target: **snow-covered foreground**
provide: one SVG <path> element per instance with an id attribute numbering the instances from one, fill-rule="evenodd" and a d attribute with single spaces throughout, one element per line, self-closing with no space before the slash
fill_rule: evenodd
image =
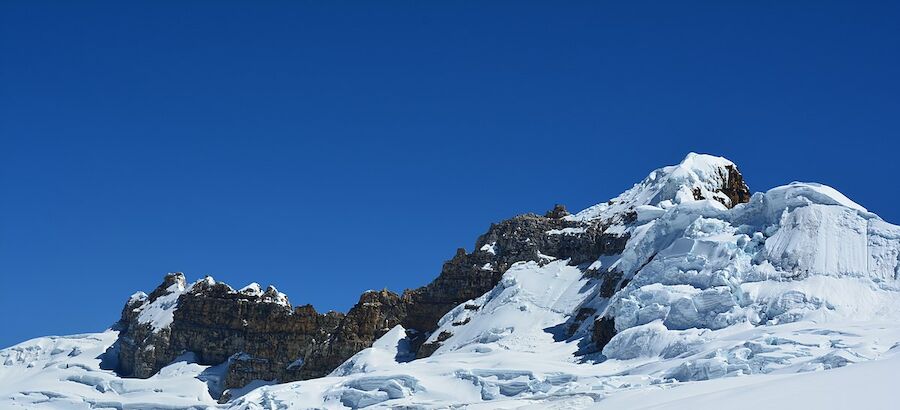
<path id="1" fill-rule="evenodd" d="M 198 379 L 216 373 L 207 367 L 178 361 L 148 380 L 119 378 L 111 371 L 101 370 L 99 357 L 115 339 L 115 332 L 35 339 L 0 352 L 0 409 L 173 409 L 198 408 L 269 409 L 366 407 L 373 408 L 442 408 L 466 405 L 474 409 L 516 408 L 679 409 L 732 408 L 736 409 L 843 408 L 853 405 L 868 409 L 894 409 L 894 385 L 900 370 L 900 330 L 895 322 L 820 323 L 801 321 L 789 324 L 761 327 L 746 326 L 711 332 L 708 343 L 689 356 L 664 359 L 646 357 L 629 360 L 609 360 L 596 364 L 573 360 L 574 343 L 552 343 L 536 332 L 514 343 L 541 344 L 541 338 L 551 349 L 535 352 L 509 350 L 509 343 L 486 343 L 464 350 L 406 363 L 394 362 L 400 332 L 391 332 L 375 347 L 362 352 L 338 372 L 351 374 L 257 388 L 232 403 L 219 405 L 208 394 L 209 385 Z M 743 355 L 771 365 L 769 374 L 736 374 L 712 380 L 681 382 L 663 375 L 689 364 Z M 718 376 L 706 373 L 697 378 Z"/>
<path id="2" fill-rule="evenodd" d="M 218 405 L 209 392 L 220 389 L 221 368 L 193 364 L 189 352 L 148 380 L 118 378 L 104 358 L 118 336 L 115 331 L 77 336 L 40 338 L 0 351 L 0 408 L 221 408 L 244 409 L 342 408 L 664 408 L 668 409 L 741 408 L 896 408 L 891 387 L 900 373 L 900 228 L 887 223 L 833 189 L 822 185 L 795 183 L 754 195 L 749 202 L 728 209 L 729 198 L 718 189 L 731 163 L 716 157 L 691 155 L 677 166 L 662 168 L 615 199 L 568 217 L 573 221 L 613 223 L 606 229 L 629 236 L 623 253 L 602 257 L 589 266 L 572 266 L 551 256 L 512 265 L 494 289 L 453 309 L 443 317 L 427 342 L 441 344 L 431 357 L 409 361 L 407 332 L 398 326 L 323 378 L 264 386 L 253 385 L 230 393 L 234 400 Z M 607 323 L 610 340 L 601 346 L 595 345 L 599 323 Z M 580 235 L 585 231 L 569 227 L 546 235 Z M 634 215 L 627 223 L 615 216 L 633 211 Z M 608 286 L 610 277 L 621 278 L 611 292 Z M 165 318 L 170 312 L 163 308 L 153 318 Z"/>
<path id="3" fill-rule="evenodd" d="M 180 409 L 213 404 L 208 392 L 206 383 L 198 379 L 207 367 L 181 361 L 172 364 L 155 376 L 148 379 L 125 379 L 117 377 L 113 371 L 101 370 L 101 356 L 116 341 L 117 331 L 99 333 L 57 337 L 42 337 L 0 351 L 0 408 L 57 409 L 131 408 L 136 409 Z"/>
<path id="4" fill-rule="evenodd" d="M 373 402 L 375 407 L 441 408 L 451 405 L 467 405 L 474 409 L 517 408 L 654 408 L 698 407 L 698 403 L 685 397 L 703 396 L 710 409 L 730 402 L 733 391 L 746 386 L 758 392 L 780 392 L 770 401 L 771 408 L 794 408 L 821 402 L 820 389 L 828 388 L 843 398 L 818 408 L 843 408 L 840 403 L 853 402 L 870 404 L 866 408 L 892 408 L 892 390 L 884 389 L 874 396 L 867 394 L 871 387 L 857 391 L 857 385 L 884 386 L 894 382 L 900 368 L 899 349 L 879 344 L 877 340 L 900 340 L 900 334 L 891 323 L 870 323 L 872 332 L 863 337 L 859 324 L 831 326 L 826 331 L 812 323 L 800 322 L 790 325 L 777 326 L 764 333 L 747 330 L 731 332 L 690 357 L 665 360 L 645 358 L 626 361 L 610 360 L 599 364 L 575 363 L 564 359 L 565 346 L 552 353 L 525 353 L 502 350 L 448 354 L 444 357 L 382 368 L 367 374 L 348 377 L 324 379 L 267 387 L 254 391 L 237 402 L 236 407 L 244 409 L 316 407 L 363 407 Z M 728 346 L 741 348 L 748 345 L 758 346 L 760 359 L 780 363 L 767 375 L 735 375 L 712 381 L 680 382 L 663 376 L 669 371 L 681 369 L 686 363 L 695 363 L 721 356 Z M 861 365 L 860 371 L 830 374 L 822 369 L 846 365 L 848 370 Z M 759 401 L 748 400 L 745 407 L 749 408 Z M 788 386 L 803 386 L 789 391 L 782 391 Z M 699 378 L 718 376 L 704 373 Z M 822 385 L 807 385 L 808 380 Z"/>
<path id="5" fill-rule="evenodd" d="M 790 375 L 753 376 L 721 379 L 698 383 L 689 383 L 673 388 L 663 387 L 656 389 L 634 390 L 613 396 L 590 408 L 603 409 L 674 409 L 699 410 L 728 408 L 736 410 L 751 409 L 776 409 L 797 408 L 820 409 L 887 409 L 896 407 L 896 379 L 900 365 L 900 357 L 895 348 L 881 360 L 866 362 L 824 372 L 813 372 Z"/>

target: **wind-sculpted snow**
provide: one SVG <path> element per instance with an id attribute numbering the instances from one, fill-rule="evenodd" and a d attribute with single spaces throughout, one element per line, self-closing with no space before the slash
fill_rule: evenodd
<path id="1" fill-rule="evenodd" d="M 228 403 L 216 404 L 209 392 L 215 391 L 217 368 L 192 363 L 188 354 L 147 380 L 122 379 L 101 367 L 101 355 L 116 341 L 115 331 L 77 337 L 36 339 L 0 352 L 0 408 L 167 408 L 212 407 L 242 409 L 349 408 L 580 408 L 756 408 L 757 394 L 781 398 L 764 402 L 771 408 L 806 408 L 814 402 L 821 408 L 840 408 L 850 396 L 864 408 L 891 408 L 894 398 L 887 384 L 895 379 L 900 339 L 900 230 L 831 188 L 820 184 L 794 183 L 745 197 L 736 168 L 726 159 L 691 154 L 680 165 L 659 169 L 619 197 L 565 218 L 580 225 L 599 224 L 627 239 L 623 252 L 576 265 L 540 252 L 535 260 L 512 263 L 493 289 L 448 311 L 424 343 L 437 346 L 432 356 L 414 360 L 406 330 L 397 326 L 323 378 L 242 389 Z M 585 235 L 582 225 L 539 232 L 557 236 Z M 133 303 L 148 313 L 156 309 L 138 295 Z M 821 382 L 826 394 L 809 386 Z M 481 251 L 496 252 L 489 243 Z M 791 386 L 788 394 L 778 386 Z M 259 293 L 258 286 L 245 291 Z"/>

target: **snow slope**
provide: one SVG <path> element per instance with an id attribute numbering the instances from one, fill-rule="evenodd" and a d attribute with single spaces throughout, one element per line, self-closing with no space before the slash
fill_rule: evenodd
<path id="1" fill-rule="evenodd" d="M 823 372 L 812 372 L 790 375 L 772 375 L 722 379 L 700 383 L 683 384 L 677 388 L 660 387 L 640 390 L 634 390 L 610 397 L 590 408 L 597 409 L 663 409 L 708 410 L 721 409 L 726 402 L 727 408 L 737 410 L 754 410 L 762 408 L 813 408 L 824 409 L 841 408 L 886 409 L 895 408 L 896 395 L 893 390 L 900 365 L 900 353 L 893 351 L 882 360 L 872 361 Z"/>
<path id="2" fill-rule="evenodd" d="M 174 362 L 149 379 L 120 379 L 113 371 L 100 369 L 103 354 L 116 341 L 117 331 L 107 331 L 99 333 L 57 337 L 53 336 L 34 339 L 0 351 L 0 409 L 123 409 L 173 409 L 204 408 L 215 404 L 208 392 L 208 385 L 199 379 L 206 367 L 190 363 L 189 357 Z"/>
<path id="3" fill-rule="evenodd" d="M 67 337 L 40 338 L 0 351 L 0 408 L 208 408 L 259 409 L 327 408 L 585 408 L 804 408 L 844 408 L 851 404 L 869 409 L 894 408 L 891 386 L 900 370 L 900 227 L 891 225 L 830 187 L 809 183 L 793 183 L 753 195 L 748 203 L 727 208 L 728 198 L 717 190 L 731 162 L 722 158 L 692 154 L 677 166 L 661 168 L 615 199 L 566 217 L 584 224 L 599 222 L 629 238 L 622 254 L 602 257 L 588 267 L 577 267 L 551 257 L 511 265 L 494 289 L 453 309 L 443 317 L 427 342 L 442 343 L 431 357 L 411 361 L 405 331 L 398 326 L 324 378 L 259 387 L 230 402 L 217 405 L 208 392 L 215 388 L 217 369 L 190 363 L 187 355 L 149 380 L 121 379 L 101 366 L 102 356 L 116 338 L 115 332 Z M 610 320 L 616 333 L 600 350 L 591 342 L 596 319 Z M 143 307 L 150 322 L 164 321 L 171 310 L 163 303 Z M 601 291 L 607 277 L 621 277 L 621 284 L 611 296 Z M 546 235 L 582 235 L 584 230 L 569 228 Z M 634 219 L 621 217 L 633 211 Z"/>

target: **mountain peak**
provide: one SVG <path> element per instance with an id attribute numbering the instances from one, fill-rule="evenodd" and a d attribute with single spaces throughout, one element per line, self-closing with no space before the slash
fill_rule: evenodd
<path id="1" fill-rule="evenodd" d="M 751 374 L 809 372 L 897 354 L 900 331 L 894 324 L 900 316 L 900 226 L 890 225 L 831 187 L 813 183 L 793 183 L 752 195 L 734 163 L 722 157 L 690 153 L 678 164 L 660 168 L 615 198 L 571 216 L 561 204 L 545 214 L 526 214 L 493 224 L 476 242 L 471 254 L 461 247 L 430 284 L 403 292 L 367 291 L 347 313 L 318 313 L 309 305 L 295 307 L 273 285 L 264 289 L 256 282 L 238 290 L 207 277 L 189 284 L 182 273 L 170 273 L 150 295 L 139 292 L 128 299 L 120 322 L 110 332 L 64 338 L 41 338 L 0 352 L 0 378 L 15 404 L 90 402 L 120 407 L 196 407 L 198 398 L 205 407 L 254 409 L 273 400 L 305 407 L 447 407 L 498 400 L 571 408 L 592 408 L 598 394 L 614 396 L 624 388 L 658 392 L 658 386 Z M 121 394 L 117 386 L 128 386 L 129 395 Z"/>
<path id="2" fill-rule="evenodd" d="M 723 157 L 708 154 L 689 152 L 681 162 L 676 166 L 678 167 L 700 169 L 715 167 L 716 168 L 723 168 L 729 166 L 736 166 L 733 162 Z"/>
<path id="3" fill-rule="evenodd" d="M 660 200 L 673 200 L 680 199 L 676 202 L 683 202 L 685 198 L 678 198 L 678 195 L 684 195 L 686 188 L 690 189 L 690 194 L 694 200 L 711 199 L 718 201 L 730 209 L 740 203 L 748 202 L 750 198 L 750 191 L 736 165 L 731 161 L 723 157 L 690 152 L 679 164 L 667 170 L 669 175 L 669 193 L 673 188 L 676 192 L 675 197 Z"/>
<path id="4" fill-rule="evenodd" d="M 751 193 L 736 165 L 726 158 L 705 154 L 699 154 L 690 152 L 679 164 L 656 169 L 640 182 L 614 199 L 588 208 L 571 217 L 572 220 L 608 219 L 642 206 L 666 208 L 682 203 L 703 200 L 714 200 L 726 208 L 730 208 L 749 201 Z"/>

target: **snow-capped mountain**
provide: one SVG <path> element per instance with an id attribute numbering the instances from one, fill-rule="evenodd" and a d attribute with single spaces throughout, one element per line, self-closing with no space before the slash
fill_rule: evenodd
<path id="1" fill-rule="evenodd" d="M 796 182 L 751 195 L 737 166 L 724 158 L 690 153 L 680 164 L 658 169 L 618 197 L 571 215 L 561 206 L 544 215 L 526 214 L 492 225 L 469 252 L 460 249 L 431 284 L 399 295 L 386 290 L 366 292 L 348 313 L 318 313 L 310 306 L 293 306 L 284 294 L 252 284 L 238 290 L 207 277 L 189 284 L 183 274 L 169 274 L 155 291 L 129 297 L 118 324 L 103 333 L 35 339 L 0 351 L 0 408 L 178 408 L 288 409 L 299 408 L 723 408 L 840 408 L 852 405 L 868 408 L 894 408 L 891 388 L 900 370 L 900 230 L 826 185 Z"/>

